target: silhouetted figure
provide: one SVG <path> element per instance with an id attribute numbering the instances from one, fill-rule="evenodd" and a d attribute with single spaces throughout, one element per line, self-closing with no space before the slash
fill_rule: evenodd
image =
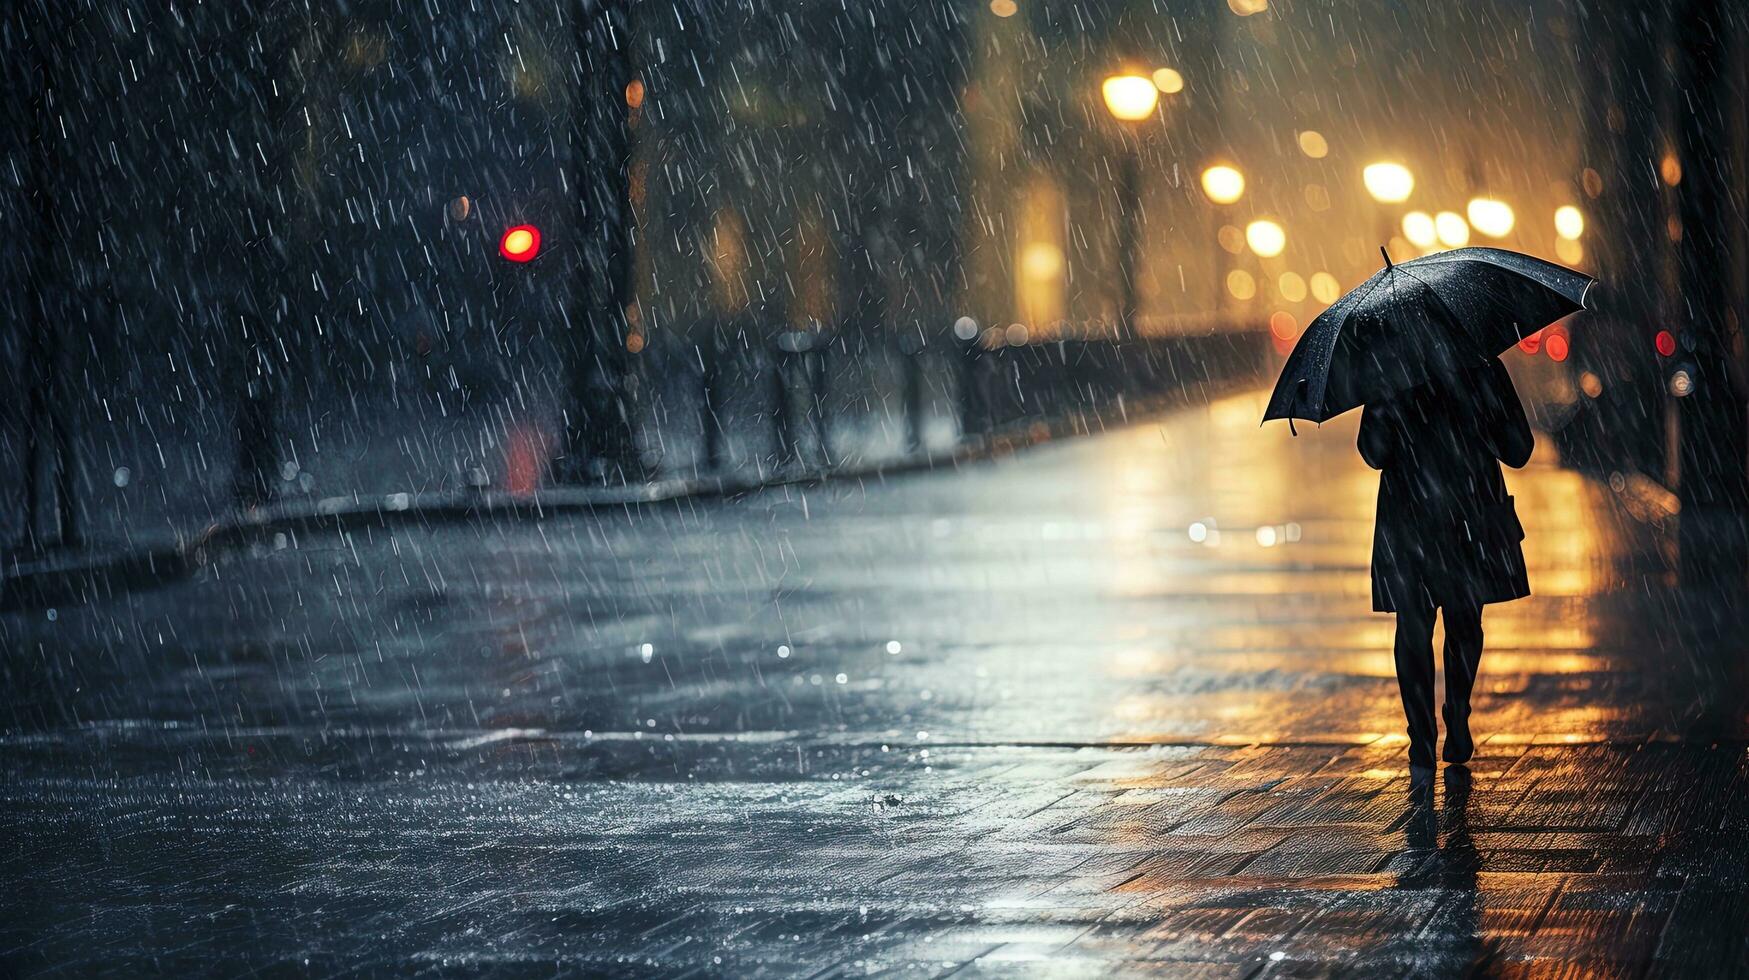
<path id="1" fill-rule="evenodd" d="M 1474 752 L 1469 726 L 1470 697 L 1483 647 L 1482 605 L 1529 595 L 1521 542 L 1523 535 L 1498 464 L 1523 467 L 1532 452 L 1533 436 L 1504 364 L 1492 358 L 1485 367 L 1445 375 L 1389 400 L 1365 406 L 1358 441 L 1359 452 L 1371 467 L 1382 470 L 1372 560 L 1374 611 L 1396 612 L 1395 663 L 1409 733 L 1411 766 L 1431 771 L 1437 734 L 1433 710 L 1434 670 L 1431 640 L 1436 610 L 1444 609 L 1447 736 L 1443 756 L 1448 763 L 1466 763 Z"/>

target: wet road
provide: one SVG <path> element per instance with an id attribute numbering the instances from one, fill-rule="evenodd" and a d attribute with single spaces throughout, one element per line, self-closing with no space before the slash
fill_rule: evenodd
<path id="1" fill-rule="evenodd" d="M 321 975 L 354 971 L 829 975 L 833 973 L 1274 975 L 1329 971 L 1694 973 L 1749 970 L 1749 913 L 1749 778 L 1740 701 L 1717 678 L 1739 650 L 1686 644 L 1656 556 L 1604 490 L 1557 466 L 1546 450 L 1510 481 L 1527 524 L 1533 598 L 1492 608 L 1476 707 L 1477 763 L 1425 795 L 1408 788 L 1387 618 L 1371 613 L 1366 566 L 1376 479 L 1354 456 L 1352 418 L 1290 439 L 1285 428 L 1258 429 L 1254 395 L 957 472 L 532 523 L 319 536 L 211 569 L 201 580 L 103 605 L 0 617 L 5 669 L 0 835 L 17 843 L 0 858 L 0 954 L 14 971 L 231 972 L 274 966 Z"/>

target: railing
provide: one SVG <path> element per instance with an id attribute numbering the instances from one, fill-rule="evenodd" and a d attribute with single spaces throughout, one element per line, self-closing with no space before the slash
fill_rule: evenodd
<path id="1" fill-rule="evenodd" d="M 880 466 L 954 453 L 981 438 L 1080 416 L 1122 417 L 1166 398 L 1197 398 L 1211 389 L 1259 379 L 1269 361 L 1268 333 L 1255 324 L 1199 324 L 1164 335 L 1121 339 L 1088 336 L 1008 344 L 1013 331 L 957 336 L 947 318 L 863 338 L 817 330 L 775 331 L 751 319 L 727 319 L 682 333 L 655 333 L 630 361 L 624 384 L 644 473 L 653 478 L 733 476 L 737 483 Z M 529 494 L 553 483 L 566 387 L 558 364 L 532 345 L 521 361 L 393 372 L 394 384 L 299 379 L 270 403 L 261 393 L 221 374 L 200 387 L 201 410 L 188 409 L 190 390 L 77 390 L 52 407 L 64 438 L 1 497 L 0 542 L 16 555 L 27 541 L 52 544 L 72 513 L 82 537 L 96 547 L 194 533 L 264 502 L 285 508 L 348 497 L 487 489 Z M 6 428 L 7 455 L 23 460 L 27 432 L 21 412 Z"/>

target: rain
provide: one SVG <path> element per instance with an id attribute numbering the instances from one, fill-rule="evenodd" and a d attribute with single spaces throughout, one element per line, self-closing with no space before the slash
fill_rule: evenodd
<path id="1" fill-rule="evenodd" d="M 16 0 L 0 30 L 0 975 L 1183 976 L 1749 975 L 1749 274 L 1749 15 L 1727 0 L 509 0 Z"/>

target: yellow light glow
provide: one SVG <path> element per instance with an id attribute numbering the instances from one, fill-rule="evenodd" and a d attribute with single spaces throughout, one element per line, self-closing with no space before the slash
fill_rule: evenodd
<path id="1" fill-rule="evenodd" d="M 1000 18 L 1006 18 L 1012 16 L 1018 9 L 1015 0 L 990 0 L 989 9 L 994 15 Z"/>
<path id="2" fill-rule="evenodd" d="M 1256 293 L 1256 285 L 1254 277 L 1248 272 L 1244 270 L 1232 270 L 1228 275 L 1226 280 L 1227 290 L 1238 300 L 1248 300 L 1254 297 Z"/>
<path id="3" fill-rule="evenodd" d="M 1245 178 L 1237 169 L 1223 164 L 1206 168 L 1201 177 L 1201 184 L 1205 194 L 1213 203 L 1230 204 L 1239 200 L 1243 194 L 1245 186 Z"/>
<path id="4" fill-rule="evenodd" d="M 1246 241 L 1251 250 L 1259 256 L 1266 258 L 1277 256 L 1284 250 L 1286 242 L 1285 230 L 1276 222 L 1264 218 L 1249 223 L 1246 227 Z"/>
<path id="5" fill-rule="evenodd" d="M 1571 265 L 1578 265 L 1584 260 L 1584 248 L 1580 242 L 1574 239 L 1562 238 L 1556 241 L 1556 255 L 1564 263 Z"/>
<path id="6" fill-rule="evenodd" d="M 1037 280 L 1050 280 L 1060 275 L 1064 266 L 1062 251 L 1050 242 L 1035 242 L 1030 244 L 1023 250 L 1021 258 L 1021 270 L 1027 278 Z"/>
<path id="7" fill-rule="evenodd" d="M 1460 247 L 1467 244 L 1470 238 L 1470 227 L 1462 216 L 1450 211 L 1441 211 L 1434 218 L 1439 243 L 1449 247 Z"/>
<path id="8" fill-rule="evenodd" d="M 1298 137 L 1298 144 L 1302 152 L 1307 156 L 1314 159 L 1322 159 L 1328 154 L 1329 148 L 1326 138 L 1317 131 L 1307 130 L 1300 133 Z"/>
<path id="9" fill-rule="evenodd" d="M 1268 0 L 1227 0 L 1229 9 L 1236 14 L 1243 17 L 1262 12 L 1268 8 Z"/>
<path id="10" fill-rule="evenodd" d="M 1576 206 L 1566 205 L 1556 209 L 1554 216 L 1554 222 L 1557 233 L 1562 239 L 1578 240 L 1582 236 L 1584 229 L 1584 217 L 1582 213 Z"/>
<path id="11" fill-rule="evenodd" d="M 1281 274 L 1278 280 L 1278 291 L 1283 299 L 1295 303 L 1303 301 L 1307 294 L 1307 285 L 1305 280 L 1295 272 L 1289 271 Z"/>
<path id="12" fill-rule="evenodd" d="M 529 251 L 533 243 L 533 234 L 525 229 L 515 229 L 508 233 L 503 239 L 503 249 L 513 255 L 519 255 Z"/>
<path id="13" fill-rule="evenodd" d="M 1383 203 L 1400 203 L 1409 197 L 1414 187 L 1414 177 L 1407 168 L 1396 162 L 1378 162 L 1367 165 L 1363 170 L 1363 182 L 1369 194 L 1376 200 Z"/>
<path id="14" fill-rule="evenodd" d="M 1340 285 L 1337 279 L 1329 273 L 1321 271 L 1313 275 L 1309 281 L 1310 290 L 1314 298 L 1320 303 L 1329 304 L 1334 302 L 1340 297 Z"/>
<path id="15" fill-rule="evenodd" d="M 1470 225 L 1478 232 L 1493 238 L 1502 238 L 1510 233 L 1516 220 L 1512 208 L 1503 201 L 1486 198 L 1474 198 L 1467 204 L 1467 214 Z"/>
<path id="16" fill-rule="evenodd" d="M 1402 229 L 1405 237 L 1414 245 L 1424 249 L 1433 247 L 1439 242 L 1434 217 L 1422 211 L 1412 211 L 1405 215 L 1402 221 Z"/>
<path id="17" fill-rule="evenodd" d="M 1108 110 L 1115 118 L 1125 121 L 1138 121 L 1146 119 L 1152 114 L 1158 101 L 1160 91 L 1151 78 L 1139 75 L 1128 74 L 1111 76 L 1105 79 L 1102 85 L 1102 94 Z"/>
<path id="18" fill-rule="evenodd" d="M 1152 79 L 1157 89 L 1164 94 L 1175 94 L 1183 90 L 1185 82 L 1181 73 L 1171 68 L 1160 68 L 1153 72 Z"/>
<path id="19" fill-rule="evenodd" d="M 1217 231 L 1217 240 L 1221 248 L 1232 254 L 1240 254 L 1244 248 L 1244 233 L 1234 225 L 1224 225 Z"/>

